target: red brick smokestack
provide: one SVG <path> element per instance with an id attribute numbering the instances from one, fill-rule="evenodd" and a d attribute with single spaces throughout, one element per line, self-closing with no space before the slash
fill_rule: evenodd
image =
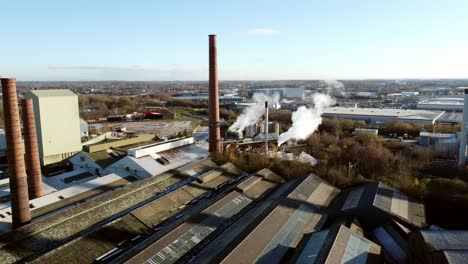
<path id="1" fill-rule="evenodd" d="M 28 184 L 29 198 L 34 199 L 43 196 L 42 187 L 41 168 L 40 164 L 38 146 L 36 132 L 33 103 L 31 99 L 22 99 L 22 116 L 23 120 L 24 140 L 25 149 L 26 157 L 26 164 L 28 177 L 27 178 Z"/>
<path id="2" fill-rule="evenodd" d="M 217 56 L 216 35 L 209 35 L 209 110 L 209 151 L 213 153 L 219 153 L 221 148 L 220 132 L 219 109 L 219 98 L 218 85 L 217 62 Z"/>
<path id="3" fill-rule="evenodd" d="M 13 228 L 17 228 L 29 223 L 31 219 L 29 204 L 26 170 L 25 170 L 24 147 L 21 135 L 20 121 L 16 89 L 16 79 L 6 79 L 2 78 L 1 81 L 2 88 L 5 126 L 7 149 L 8 169 L 10 186 L 11 204 L 13 221 Z"/>

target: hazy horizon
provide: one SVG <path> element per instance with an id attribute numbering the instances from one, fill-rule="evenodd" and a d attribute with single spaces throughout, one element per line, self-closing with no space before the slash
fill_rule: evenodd
<path id="1" fill-rule="evenodd" d="M 468 80 L 468 78 L 364 78 L 366 79 L 358 78 L 353 79 L 348 79 L 277 79 L 263 80 L 259 79 L 245 80 L 241 79 L 237 80 L 232 80 L 224 79 L 226 80 L 219 79 L 219 82 L 271 82 L 294 81 L 324 81 L 328 80 L 345 81 L 416 81 L 445 80 Z M 21 80 L 15 77 L 7 76 L 1 76 L 0 74 L 0 78 L 15 78 L 19 82 L 208 82 L 208 77 L 204 80 L 147 80 L 110 80 L 112 79 L 104 80 L 42 80 Z"/>

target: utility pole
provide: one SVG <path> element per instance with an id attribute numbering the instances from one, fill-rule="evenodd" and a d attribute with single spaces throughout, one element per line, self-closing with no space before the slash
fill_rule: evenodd
<path id="1" fill-rule="evenodd" d="M 356 164 L 352 164 L 352 162 L 348 162 L 348 180 L 350 178 L 351 174 L 351 169 L 357 165 L 357 162 Z"/>

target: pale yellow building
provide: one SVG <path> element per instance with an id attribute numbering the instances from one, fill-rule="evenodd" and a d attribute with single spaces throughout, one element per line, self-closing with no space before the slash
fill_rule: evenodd
<path id="1" fill-rule="evenodd" d="M 71 91 L 64 89 L 58 90 L 31 90 L 26 93 L 24 97 L 33 99 L 36 126 L 41 164 L 44 165 L 55 163 L 68 158 L 81 150 L 80 120 L 79 115 L 78 96 Z"/>

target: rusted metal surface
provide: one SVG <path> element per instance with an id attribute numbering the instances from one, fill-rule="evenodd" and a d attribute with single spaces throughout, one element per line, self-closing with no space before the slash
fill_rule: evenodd
<path id="1" fill-rule="evenodd" d="M 22 116 L 23 120 L 24 140 L 26 161 L 26 165 L 28 177 L 27 178 L 28 184 L 29 198 L 32 199 L 40 197 L 43 195 L 42 185 L 41 170 L 38 146 L 35 123 L 33 103 L 32 99 L 22 99 Z"/>
<path id="2" fill-rule="evenodd" d="M 5 130 L 7 147 L 8 171 L 10 182 L 11 203 L 13 228 L 17 228 L 29 223 L 31 220 L 27 182 L 27 178 L 25 166 L 24 151 L 24 146 L 22 140 L 18 104 L 16 90 L 16 79 L 10 79 L 2 78 L 1 81 L 2 88 L 5 126 Z"/>
<path id="3" fill-rule="evenodd" d="M 216 35 L 209 35 L 209 151 L 213 153 L 217 153 L 221 151 L 220 138 L 220 130 L 219 107 L 219 97 L 218 84 L 217 61 L 217 54 Z"/>

